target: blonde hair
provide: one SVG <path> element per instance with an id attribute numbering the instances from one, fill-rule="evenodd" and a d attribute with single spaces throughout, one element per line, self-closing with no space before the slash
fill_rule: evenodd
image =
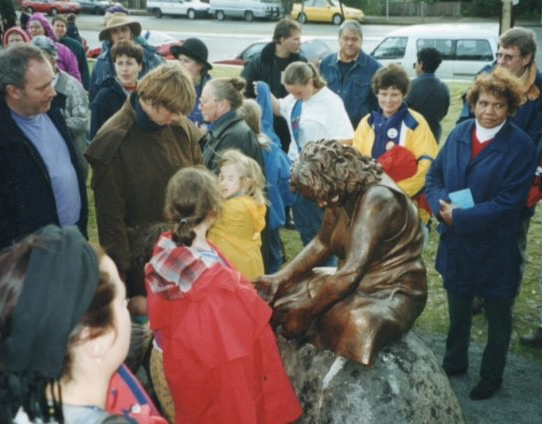
<path id="1" fill-rule="evenodd" d="M 262 131 L 262 124 L 261 122 L 262 110 L 259 104 L 253 99 L 244 99 L 240 110 L 243 115 L 248 126 L 253 131 L 262 147 L 268 150 L 270 149 L 269 144 L 272 141 Z"/>
<path id="2" fill-rule="evenodd" d="M 172 240 L 179 245 L 191 246 L 196 235 L 192 228 L 201 223 L 212 213 L 218 213 L 222 202 L 217 176 L 203 167 L 192 167 L 179 170 L 170 180 L 167 185 L 164 212 L 166 220 L 173 224 Z"/>
<path id="3" fill-rule="evenodd" d="M 266 204 L 266 199 L 263 192 L 265 185 L 265 178 L 259 164 L 253 159 L 247 156 L 235 149 L 228 149 L 223 152 L 218 163 L 218 169 L 219 169 L 227 165 L 234 165 L 239 173 L 240 187 L 244 194 L 250 196 L 258 203 Z"/>
<path id="4" fill-rule="evenodd" d="M 293 62 L 286 67 L 283 74 L 282 81 L 281 81 L 283 85 L 300 85 L 304 86 L 309 84 L 310 80 L 312 79 L 314 88 L 320 89 L 327 85 L 316 68 L 310 63 L 298 61 L 297 62 Z"/>
<path id="5" fill-rule="evenodd" d="M 155 108 L 162 107 L 173 113 L 179 113 L 186 115 L 192 111 L 195 103 L 196 96 L 191 77 L 187 73 L 177 61 L 171 63 L 163 64 L 154 69 L 144 76 L 138 84 L 138 95 L 144 101 L 151 104 Z"/>

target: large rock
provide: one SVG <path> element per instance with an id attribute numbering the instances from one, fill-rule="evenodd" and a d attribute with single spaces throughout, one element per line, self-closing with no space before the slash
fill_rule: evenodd
<path id="1" fill-rule="evenodd" d="M 373 368 L 368 368 L 360 364 L 337 356 L 329 351 L 320 351 L 310 344 L 298 347 L 295 342 L 289 341 L 279 335 L 279 346 L 285 366 L 304 408 L 304 414 L 299 423 L 392 424 L 402 423 L 409 424 L 422 424 L 426 423 L 453 424 L 464 423 L 463 413 L 447 378 L 431 350 L 415 335 L 411 332 L 398 342 L 382 350 L 379 354 Z"/>

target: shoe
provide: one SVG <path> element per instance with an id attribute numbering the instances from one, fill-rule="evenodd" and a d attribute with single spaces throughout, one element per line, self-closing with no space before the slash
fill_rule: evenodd
<path id="1" fill-rule="evenodd" d="M 445 373 L 448 377 L 452 377 L 461 376 L 466 374 L 468 369 L 467 368 L 455 369 L 450 368 L 449 366 L 443 365 L 442 367 Z"/>
<path id="2" fill-rule="evenodd" d="M 285 228 L 291 230 L 295 230 L 295 224 L 292 218 L 288 217 L 285 224 Z"/>
<path id="3" fill-rule="evenodd" d="M 540 327 L 538 328 L 527 335 L 522 337 L 520 337 L 520 344 L 525 346 L 537 348 L 541 348 L 542 346 L 542 328 Z"/>
<path id="4" fill-rule="evenodd" d="M 478 384 L 471 391 L 469 396 L 471 400 L 485 400 L 491 398 L 498 390 L 502 384 L 502 378 L 494 381 L 487 380 L 482 378 Z"/>

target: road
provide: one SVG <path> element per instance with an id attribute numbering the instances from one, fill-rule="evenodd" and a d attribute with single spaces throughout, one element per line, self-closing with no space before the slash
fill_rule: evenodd
<path id="1" fill-rule="evenodd" d="M 276 22 L 260 21 L 250 23 L 235 20 L 221 21 L 210 19 L 189 20 L 185 18 L 156 18 L 152 16 L 138 16 L 133 18 L 141 23 L 144 29 L 157 30 L 163 31 L 176 38 L 183 39 L 196 36 L 202 40 L 209 47 L 209 57 L 210 61 L 234 57 L 252 42 L 265 38 L 271 38 Z M 103 27 L 103 17 L 83 14 L 77 18 L 77 25 L 91 48 L 99 46 L 98 33 Z M 326 24 L 304 24 L 302 34 L 321 37 L 334 51 L 338 49 L 338 26 Z M 386 34 L 400 27 L 399 25 L 373 25 L 364 27 L 364 51 L 371 51 Z"/>
<path id="2" fill-rule="evenodd" d="M 213 61 L 221 59 L 234 57 L 254 41 L 271 37 L 276 22 L 260 21 L 249 23 L 242 20 L 234 20 L 218 21 L 214 19 L 203 19 L 189 20 L 185 18 L 177 17 L 173 18 L 169 17 L 157 18 L 153 16 L 134 16 L 135 20 L 139 21 L 144 29 L 157 30 L 163 31 L 176 38 L 181 39 L 195 36 L 203 40 L 209 49 L 209 61 Z M 99 46 L 98 33 L 103 27 L 103 17 L 92 15 L 83 14 L 78 17 L 77 23 L 83 35 L 87 40 L 91 48 Z M 322 38 L 330 47 L 334 51 L 338 49 L 338 27 L 334 25 L 309 23 L 303 26 L 303 34 Z M 363 47 L 364 51 L 369 52 L 390 32 L 404 25 L 363 25 L 364 37 Z M 539 69 L 542 68 L 542 26 L 535 26 L 530 28 L 536 33 L 539 47 L 536 58 Z M 472 22 L 475 27 L 476 22 Z"/>

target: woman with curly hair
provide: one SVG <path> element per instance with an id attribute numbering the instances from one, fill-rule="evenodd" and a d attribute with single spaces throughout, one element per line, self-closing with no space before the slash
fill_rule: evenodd
<path id="1" fill-rule="evenodd" d="M 520 283 L 520 255 L 518 247 L 518 223 L 534 173 L 535 148 L 528 135 L 510 121 L 520 105 L 520 92 L 516 78 L 504 70 L 497 69 L 491 74 L 480 74 L 468 92 L 467 99 L 476 117 L 460 123 L 452 132 L 428 173 L 426 180 L 426 194 L 432 210 L 439 220 L 440 241 L 435 266 L 442 276 L 447 291 L 450 320 L 443 366 L 448 376 L 466 374 L 468 367 L 468 356 L 473 298 L 480 295 L 483 299 L 488 325 L 488 340 L 483 356 L 480 373 L 481 380 L 470 393 L 471 400 L 491 398 L 501 385 L 512 328 L 512 307 Z"/>
<path id="2" fill-rule="evenodd" d="M 292 170 L 292 185 L 295 190 L 325 208 L 324 219 L 319 233 L 291 262 L 277 273 L 257 279 L 256 284 L 261 294 L 275 308 L 275 323 L 282 324 L 284 336 L 302 339 L 320 348 L 332 350 L 339 355 L 366 365 L 372 365 L 378 351 L 408 331 L 424 308 L 427 296 L 426 270 L 421 257 L 423 237 L 414 203 L 382 170 L 374 160 L 364 157 L 357 151 L 332 139 L 307 143 Z M 315 268 L 332 253 L 340 258 L 338 269 L 330 273 L 329 269 Z"/>

